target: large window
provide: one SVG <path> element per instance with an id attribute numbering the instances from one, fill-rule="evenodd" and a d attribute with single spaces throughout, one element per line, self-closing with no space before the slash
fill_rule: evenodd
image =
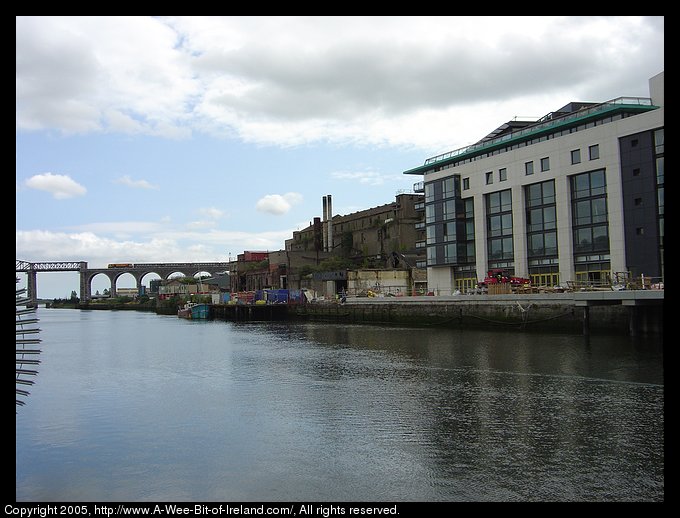
<path id="1" fill-rule="evenodd" d="M 599 196 L 604 196 L 606 193 L 606 189 L 605 170 L 598 170 L 591 172 L 572 176 L 572 198 L 583 198 Z"/>
<path id="2" fill-rule="evenodd" d="M 444 202 L 443 205 L 443 219 L 446 220 L 454 219 L 456 214 L 456 200 L 452 199 Z"/>
<path id="3" fill-rule="evenodd" d="M 556 209 L 554 205 L 544 207 L 534 208 L 527 211 L 527 232 L 533 232 L 551 230 L 556 229 Z"/>
<path id="4" fill-rule="evenodd" d="M 437 260 L 436 247 L 434 246 L 428 246 L 426 250 L 426 264 L 429 266 L 435 265 L 437 264 Z"/>
<path id="5" fill-rule="evenodd" d="M 599 226 L 597 227 L 588 227 L 575 229 L 575 252 L 584 252 L 609 251 L 608 227 L 604 226 Z"/>
<path id="6" fill-rule="evenodd" d="M 559 278 L 557 234 L 557 224 L 554 180 L 542 182 L 525 186 L 526 213 L 527 251 L 529 267 L 529 272 L 533 282 L 540 285 L 550 285 L 557 284 Z"/>
<path id="7" fill-rule="evenodd" d="M 501 264 L 512 260 L 514 256 L 513 252 L 512 205 L 511 189 L 486 194 L 487 233 L 488 237 L 487 242 L 489 263 L 489 267 L 498 267 L 507 266 L 507 264 Z"/>
<path id="8" fill-rule="evenodd" d="M 426 242 L 428 245 L 436 243 L 435 242 L 436 236 L 435 229 L 435 225 L 429 225 L 427 226 L 426 227 Z"/>
<path id="9" fill-rule="evenodd" d="M 493 215 L 489 216 L 489 237 L 512 236 L 512 216 L 511 212 L 506 214 Z"/>
<path id="10" fill-rule="evenodd" d="M 574 257 L 578 279 L 603 280 L 609 275 L 609 266 L 610 255 L 606 186 L 606 179 L 605 170 L 601 169 L 577 175 L 571 176 L 572 217 L 574 249 Z"/>
<path id="11" fill-rule="evenodd" d="M 574 224 L 578 226 L 585 225 L 589 225 L 597 223 L 607 223 L 607 206 L 605 198 L 592 198 L 594 199 L 579 200 L 574 203 Z"/>
<path id="12" fill-rule="evenodd" d="M 548 233 L 537 233 L 529 236 L 528 247 L 529 257 L 557 255 L 557 236 L 555 232 Z"/>
<path id="13" fill-rule="evenodd" d="M 443 190 L 443 198 L 451 198 L 455 196 L 456 192 L 455 183 L 455 179 L 452 177 L 443 180 L 442 184 Z"/>
<path id="14" fill-rule="evenodd" d="M 434 201 L 435 197 L 435 191 L 434 184 L 432 183 L 426 183 L 424 187 L 425 195 L 425 203 Z"/>
<path id="15" fill-rule="evenodd" d="M 429 204 L 425 206 L 426 225 L 427 224 L 436 222 L 435 221 L 435 205 L 433 204 Z"/>
<path id="16" fill-rule="evenodd" d="M 572 191 L 572 206 L 574 234 L 574 249 L 576 253 L 580 253 L 600 251 L 609 251 L 608 225 L 605 170 L 599 170 L 577 175 L 571 177 Z"/>
<path id="17" fill-rule="evenodd" d="M 487 213 L 490 214 L 502 212 L 511 211 L 512 205 L 511 190 L 507 190 L 495 192 L 487 195 Z"/>
<path id="18" fill-rule="evenodd" d="M 474 261 L 474 243 L 451 243 L 444 245 L 444 261 L 448 264 L 458 264 L 472 262 Z"/>
<path id="19" fill-rule="evenodd" d="M 546 205 L 555 203 L 555 195 L 554 180 L 529 185 L 525 187 L 527 201 L 527 205 L 530 207 Z"/>
<path id="20" fill-rule="evenodd" d="M 512 236 L 505 238 L 490 239 L 488 248 L 490 265 L 491 267 L 491 261 L 513 260 L 513 251 Z M 499 264 L 494 266 L 500 266 Z"/>
<path id="21" fill-rule="evenodd" d="M 464 200 L 465 219 L 465 223 L 466 231 L 465 237 L 467 241 L 474 241 L 475 237 L 474 226 L 474 198 L 469 198 Z"/>

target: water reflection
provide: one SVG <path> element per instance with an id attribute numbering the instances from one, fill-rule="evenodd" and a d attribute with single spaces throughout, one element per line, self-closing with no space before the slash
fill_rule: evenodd
<path id="1" fill-rule="evenodd" d="M 62 347 L 58 356 L 51 347 L 49 365 L 29 413 L 17 423 L 17 499 L 136 499 L 276 501 L 655 500 L 663 500 L 663 378 L 661 345 L 652 341 L 592 335 L 587 343 L 581 336 L 317 324 L 231 324 L 223 322 L 194 322 L 110 313 L 88 317 L 63 326 L 64 336 L 50 339 Z M 97 334 L 97 348 L 90 342 L 74 343 L 73 326 L 86 335 Z M 68 477 L 52 477 L 68 466 Z M 66 369 L 81 361 L 80 369 Z"/>
<path id="2" fill-rule="evenodd" d="M 315 382 L 318 389 L 310 406 L 323 414 L 319 421 L 337 434 L 336 423 L 349 424 L 359 437 L 370 433 L 394 459 L 400 455 L 435 487 L 446 488 L 446 498 L 484 500 L 581 500 L 636 499 L 641 487 L 657 496 L 663 495 L 663 381 L 658 362 L 661 354 L 658 344 L 640 339 L 592 337 L 586 342 L 580 337 L 490 332 L 446 331 L 417 332 L 411 329 L 308 325 L 301 328 L 269 329 L 275 336 L 281 332 L 290 340 L 306 340 L 311 351 L 323 352 L 294 367 L 301 377 Z"/>

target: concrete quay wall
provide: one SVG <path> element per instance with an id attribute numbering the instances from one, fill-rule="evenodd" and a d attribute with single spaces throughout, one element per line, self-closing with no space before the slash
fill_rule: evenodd
<path id="1" fill-rule="evenodd" d="M 640 304 L 637 297 L 583 296 L 579 294 L 543 294 L 509 295 L 444 296 L 440 297 L 396 297 L 347 299 L 346 303 L 315 303 L 289 307 L 289 317 L 294 318 L 351 323 L 377 323 L 431 326 L 534 330 L 574 333 L 587 333 L 595 331 L 630 333 L 663 333 L 663 298 L 653 297 L 649 300 L 643 296 Z"/>

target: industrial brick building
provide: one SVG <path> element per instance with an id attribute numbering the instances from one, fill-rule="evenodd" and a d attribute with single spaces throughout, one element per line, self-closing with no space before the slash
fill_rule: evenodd
<path id="1" fill-rule="evenodd" d="M 323 201 L 324 213 L 323 219 L 317 217 L 309 227 L 293 233 L 293 238 L 285 241 L 285 250 L 290 251 L 318 251 L 355 260 L 356 264 L 373 267 L 388 268 L 397 266 L 406 267 L 415 267 L 421 255 L 424 259 L 424 248 L 419 248 L 418 243 L 424 239 L 424 228 L 421 209 L 424 195 L 415 193 L 396 194 L 394 202 L 370 208 L 345 215 L 332 215 L 331 196 L 325 196 Z"/>

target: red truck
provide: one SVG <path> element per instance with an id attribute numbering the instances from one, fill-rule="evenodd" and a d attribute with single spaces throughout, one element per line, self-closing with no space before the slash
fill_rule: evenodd
<path id="1" fill-rule="evenodd" d="M 510 283 L 512 287 L 519 287 L 529 285 L 531 283 L 530 279 L 512 276 L 506 271 L 508 270 L 497 268 L 499 269 L 492 269 L 487 272 L 487 276 L 483 281 L 478 283 L 478 287 L 488 287 L 488 285 L 493 284 Z"/>

